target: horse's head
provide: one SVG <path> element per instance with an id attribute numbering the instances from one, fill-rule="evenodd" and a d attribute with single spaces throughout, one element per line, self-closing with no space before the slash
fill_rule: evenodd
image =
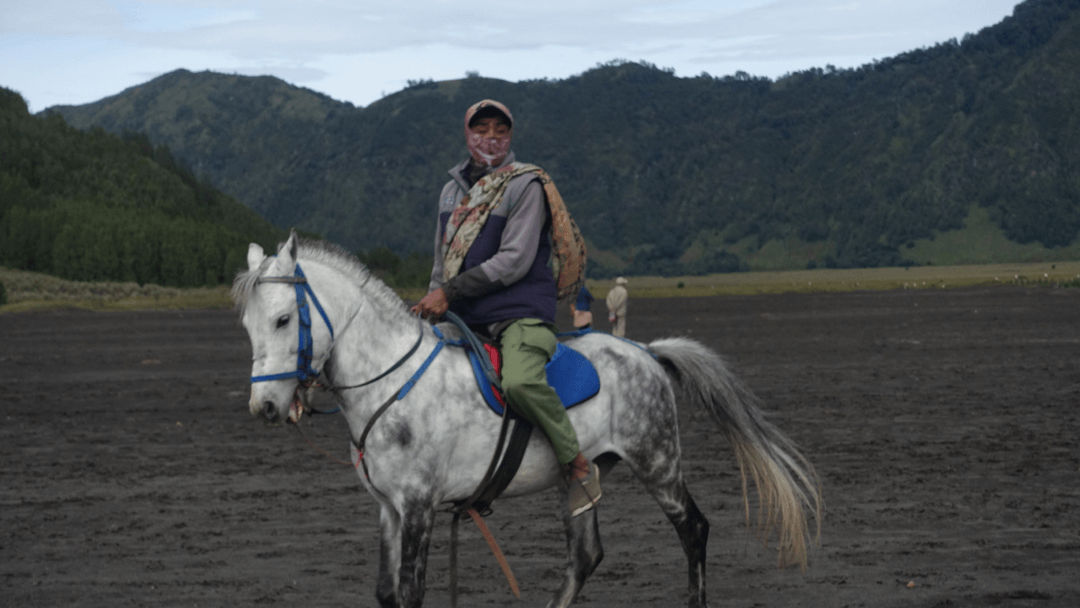
<path id="1" fill-rule="evenodd" d="M 249 336 L 252 347 L 252 385 L 249 408 L 253 415 L 262 415 L 270 421 L 289 419 L 295 422 L 301 410 L 299 398 L 303 388 L 311 383 L 328 357 L 332 342 L 332 329 L 297 263 L 298 245 L 294 232 L 280 247 L 276 256 L 267 257 L 259 245 L 251 243 L 247 256 L 248 270 L 238 275 L 233 292 L 241 313 L 241 321 Z"/>

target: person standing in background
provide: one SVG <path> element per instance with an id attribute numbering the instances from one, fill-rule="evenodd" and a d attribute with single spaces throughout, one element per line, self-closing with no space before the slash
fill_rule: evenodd
<path id="1" fill-rule="evenodd" d="M 626 288 L 627 283 L 627 279 L 623 277 L 618 277 L 615 281 L 615 286 L 609 292 L 606 298 L 606 303 L 609 313 L 608 319 L 612 326 L 612 335 L 619 337 L 625 337 L 626 333 L 626 319 L 628 299 L 628 292 Z"/>

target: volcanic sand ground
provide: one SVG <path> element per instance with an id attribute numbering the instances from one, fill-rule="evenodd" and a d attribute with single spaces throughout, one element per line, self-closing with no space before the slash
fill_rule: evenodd
<path id="1" fill-rule="evenodd" d="M 631 300 L 629 332 L 637 340 L 687 334 L 721 351 L 813 463 L 822 477 L 827 513 L 808 571 L 775 568 L 776 554 L 746 531 L 733 455 L 702 411 L 680 412 L 686 473 L 692 493 L 712 525 L 708 570 L 711 606 L 1080 607 L 1080 364 L 1080 289 L 994 289 Z M 377 512 L 351 468 L 317 453 L 294 428 L 264 426 L 246 412 L 250 352 L 246 336 L 232 311 L 105 313 L 68 311 L 0 315 L 0 456 L 0 604 L 12 606 L 371 606 L 377 563 Z M 599 510 L 606 555 L 577 606 L 684 606 L 686 565 L 673 529 L 623 466 L 604 481 L 605 496 Z M 554 493 L 499 502 L 488 521 L 522 584 L 523 601 L 515 602 L 478 531 L 462 526 L 461 575 L 462 606 L 543 606 L 558 584 L 564 544 Z M 427 606 L 448 605 L 448 516 L 440 516 L 431 552 Z M 347 431 L 339 416 L 306 421 L 305 436 L 336 458 L 347 459 Z M 602 304 L 595 314 L 604 330 Z"/>

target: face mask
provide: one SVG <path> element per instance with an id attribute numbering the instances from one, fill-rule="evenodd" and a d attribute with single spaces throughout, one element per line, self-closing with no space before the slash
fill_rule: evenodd
<path id="1" fill-rule="evenodd" d="M 480 164 L 495 167 L 505 159 L 509 152 L 511 139 L 510 134 L 500 137 L 488 138 L 467 131 L 467 147 L 473 159 Z"/>

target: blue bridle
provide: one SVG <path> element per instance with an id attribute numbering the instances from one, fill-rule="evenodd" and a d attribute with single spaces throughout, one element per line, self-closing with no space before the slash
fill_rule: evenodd
<path id="1" fill-rule="evenodd" d="M 311 331 L 311 315 L 307 300 L 308 296 L 328 328 L 332 341 L 334 336 L 332 324 L 311 287 L 297 262 L 293 276 L 278 276 L 260 277 L 255 283 L 282 283 L 293 284 L 295 291 L 299 321 L 298 326 L 298 338 L 297 369 L 293 371 L 251 377 L 251 383 L 296 378 L 302 383 L 313 381 L 319 376 L 319 372 L 312 368 L 313 352 L 313 339 Z"/>

